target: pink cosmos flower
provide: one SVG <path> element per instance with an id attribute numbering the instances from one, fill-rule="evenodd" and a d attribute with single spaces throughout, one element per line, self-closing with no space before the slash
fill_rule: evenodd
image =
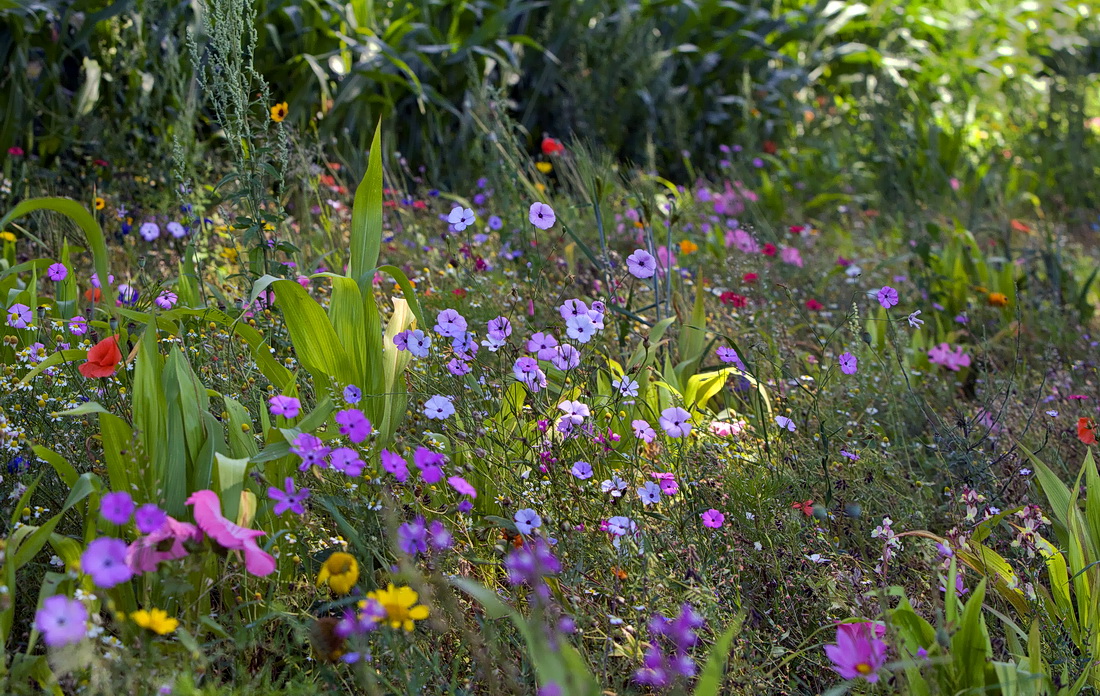
<path id="1" fill-rule="evenodd" d="M 254 575 L 265 576 L 273 572 L 276 567 L 275 559 L 258 546 L 256 539 L 266 534 L 262 531 L 246 529 L 228 520 L 221 514 L 220 501 L 217 494 L 211 490 L 202 490 L 192 494 L 185 503 L 193 506 L 193 513 L 199 528 L 216 542 L 227 549 L 243 551 L 246 569 Z"/>
<path id="2" fill-rule="evenodd" d="M 929 350 L 927 354 L 931 363 L 945 367 L 950 370 L 958 372 L 961 368 L 970 366 L 971 362 L 969 355 L 965 354 L 962 347 L 957 345 L 953 352 L 949 346 L 945 341 Z"/>
<path id="3" fill-rule="evenodd" d="M 783 262 L 800 268 L 803 267 L 803 260 L 798 249 L 794 247 L 784 247 L 780 253 L 780 257 Z"/>
<path id="4" fill-rule="evenodd" d="M 886 663 L 887 645 L 879 638 L 886 632 L 883 626 L 869 622 L 838 624 L 835 644 L 825 646 L 826 655 L 832 661 L 834 670 L 844 679 L 854 679 L 861 678 L 870 683 L 878 682 L 878 672 Z"/>
<path id="5" fill-rule="evenodd" d="M 710 509 L 700 514 L 700 516 L 705 527 L 717 529 L 722 527 L 726 516 L 721 512 L 715 509 Z"/>
<path id="6" fill-rule="evenodd" d="M 129 545 L 126 554 L 126 563 L 133 572 L 137 574 L 155 571 L 159 563 L 179 559 L 189 555 L 184 545 L 188 541 L 197 542 L 201 540 L 201 533 L 194 525 L 176 520 L 170 516 L 165 516 L 163 523 L 149 534 L 138 538 Z"/>

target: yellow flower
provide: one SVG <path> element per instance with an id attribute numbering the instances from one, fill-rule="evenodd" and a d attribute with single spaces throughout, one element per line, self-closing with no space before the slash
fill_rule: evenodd
<path id="1" fill-rule="evenodd" d="M 155 608 L 151 610 L 139 610 L 132 613 L 131 618 L 138 626 L 152 631 L 160 635 L 164 635 L 174 632 L 179 625 L 178 619 L 168 617 L 166 611 Z"/>
<path id="2" fill-rule="evenodd" d="M 237 261 L 238 255 L 238 250 L 233 247 L 224 247 L 220 253 L 221 256 L 231 262 Z"/>
<path id="3" fill-rule="evenodd" d="M 1008 299 L 1005 294 L 997 292 L 988 293 L 987 300 L 990 306 L 1005 307 L 1008 303 Z"/>
<path id="4" fill-rule="evenodd" d="M 282 122 L 288 114 L 289 108 L 287 102 L 282 102 L 271 107 L 270 110 L 271 119 L 275 122 Z"/>
<path id="5" fill-rule="evenodd" d="M 0 241 L 9 242 L 15 242 L 16 238 L 15 234 L 9 231 L 0 232 Z"/>
<path id="6" fill-rule="evenodd" d="M 94 200 L 94 206 L 97 211 L 105 209 L 105 199 L 97 196 Z"/>
<path id="7" fill-rule="evenodd" d="M 699 249 L 698 245 L 690 240 L 684 239 L 679 244 L 680 250 L 682 254 L 687 255 L 693 253 Z"/>
<path id="8" fill-rule="evenodd" d="M 426 619 L 429 615 L 429 607 L 422 605 L 417 605 L 418 593 L 408 586 L 397 588 L 391 582 L 385 590 L 378 590 L 368 594 L 368 598 L 373 599 L 379 603 L 386 612 L 387 618 L 381 620 L 388 623 L 392 629 L 403 628 L 407 631 L 412 631 L 415 627 L 414 621 Z"/>
<path id="9" fill-rule="evenodd" d="M 345 595 L 349 593 L 359 578 L 359 569 L 356 559 L 350 554 L 343 552 L 335 552 L 326 559 L 318 576 L 317 585 L 327 582 L 331 590 L 338 595 Z"/>
<path id="10" fill-rule="evenodd" d="M 540 182 L 535 182 L 535 188 L 541 193 L 545 193 L 546 189 L 545 185 Z"/>
<path id="11" fill-rule="evenodd" d="M 543 174 L 549 174 L 553 169 L 552 163 L 548 162 L 540 162 L 542 161 L 536 163 L 536 169 Z"/>

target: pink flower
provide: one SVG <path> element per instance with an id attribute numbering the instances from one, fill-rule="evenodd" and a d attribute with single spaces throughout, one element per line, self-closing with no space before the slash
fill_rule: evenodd
<path id="1" fill-rule="evenodd" d="M 798 249 L 794 247 L 784 247 L 779 254 L 782 261 L 788 264 L 796 266 L 800 268 L 803 267 L 803 260 Z"/>
<path id="2" fill-rule="evenodd" d="M 717 529 L 722 527 L 724 523 L 725 517 L 723 513 L 715 509 L 710 509 L 700 514 L 700 516 L 705 527 Z"/>
<path id="3" fill-rule="evenodd" d="M 857 372 L 858 359 L 848 351 L 839 356 L 838 361 L 842 373 L 849 375 L 854 374 Z"/>
<path id="4" fill-rule="evenodd" d="M 192 494 L 185 503 L 193 506 L 193 513 L 199 528 L 216 542 L 227 549 L 243 551 L 246 569 L 254 575 L 265 576 L 273 572 L 276 567 L 275 559 L 259 547 L 255 539 L 266 534 L 262 531 L 247 529 L 227 520 L 221 513 L 219 496 L 211 490 L 202 490 Z"/>
<path id="5" fill-rule="evenodd" d="M 460 494 L 475 498 L 477 497 L 477 490 L 463 478 L 459 476 L 450 476 L 447 480 L 451 487 Z"/>
<path id="6" fill-rule="evenodd" d="M 137 574 L 155 571 L 160 562 L 180 559 L 188 555 L 184 543 L 190 541 L 197 542 L 201 540 L 201 534 L 195 526 L 178 520 L 166 515 L 165 521 L 152 533 L 138 538 L 129 545 L 126 554 L 126 562 L 132 571 Z"/>
<path id="7" fill-rule="evenodd" d="M 930 349 L 927 354 L 929 359 L 932 364 L 941 365 L 952 371 L 958 371 L 963 367 L 968 367 L 971 363 L 969 355 L 965 354 L 961 346 L 957 346 L 953 352 L 947 343 L 944 342 Z"/>
<path id="8" fill-rule="evenodd" d="M 899 304 L 899 296 L 897 290 L 889 286 L 883 286 L 877 293 L 877 298 L 881 306 L 888 309 Z"/>
<path id="9" fill-rule="evenodd" d="M 826 655 L 833 663 L 833 668 L 843 679 L 853 679 L 862 678 L 872 684 L 878 681 L 878 672 L 886 662 L 887 645 L 878 638 L 884 634 L 884 627 L 870 622 L 838 624 L 836 635 L 836 644 L 825 646 Z"/>

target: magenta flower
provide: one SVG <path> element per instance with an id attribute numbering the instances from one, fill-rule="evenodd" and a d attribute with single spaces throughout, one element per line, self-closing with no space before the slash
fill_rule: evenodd
<path id="1" fill-rule="evenodd" d="M 402 483 L 406 481 L 408 477 L 407 461 L 399 455 L 388 450 L 383 449 L 380 455 L 381 462 L 383 469 L 395 477 L 397 481 Z"/>
<path id="2" fill-rule="evenodd" d="M 867 622 L 838 624 L 835 644 L 825 646 L 826 655 L 833 664 L 833 668 L 843 679 L 854 679 L 861 678 L 870 683 L 878 682 L 878 672 L 886 663 L 887 645 L 879 638 L 884 632 L 883 627 Z"/>
<path id="3" fill-rule="evenodd" d="M 135 506 L 133 501 L 130 495 L 124 491 L 105 494 L 100 501 L 100 514 L 108 521 L 117 525 L 124 525 L 128 523 Z"/>
<path id="4" fill-rule="evenodd" d="M 877 298 L 881 306 L 888 309 L 899 304 L 899 296 L 897 290 L 889 286 L 883 286 L 877 293 Z"/>
<path id="5" fill-rule="evenodd" d="M 200 529 L 217 543 L 227 549 L 243 551 L 246 569 L 253 575 L 266 576 L 273 572 L 276 567 L 275 559 L 258 546 L 256 539 L 266 534 L 261 531 L 244 528 L 228 520 L 221 514 L 220 501 L 217 494 L 210 490 L 203 490 L 192 494 L 185 503 L 193 506 L 193 514 Z"/>
<path id="6" fill-rule="evenodd" d="M 364 461 L 360 458 L 355 450 L 347 447 L 341 447 L 332 451 L 330 455 L 330 461 L 332 468 L 349 476 L 355 478 L 361 475 L 365 466 Z"/>
<path id="7" fill-rule="evenodd" d="M 949 346 L 945 341 L 929 350 L 927 354 L 931 363 L 945 367 L 950 370 L 958 372 L 962 367 L 967 367 L 972 363 L 969 355 L 965 354 L 962 347 L 957 345 L 953 352 Z"/>
<path id="8" fill-rule="evenodd" d="M 659 419 L 659 423 L 664 431 L 668 436 L 676 438 L 685 437 L 692 431 L 691 416 L 689 412 L 680 407 L 671 407 L 662 411 Z"/>
<path id="9" fill-rule="evenodd" d="M 549 230 L 555 223 L 556 219 L 556 215 L 552 208 L 548 205 L 540 202 L 537 202 L 532 204 L 529 210 L 529 220 L 532 225 L 541 230 Z"/>
<path id="10" fill-rule="evenodd" d="M 75 336 L 81 336 L 87 333 L 89 329 L 87 321 L 84 317 L 77 316 L 69 320 L 67 327 L 70 333 Z"/>
<path id="11" fill-rule="evenodd" d="M 645 250 L 637 249 L 626 258 L 627 269 L 632 276 L 639 279 L 647 279 L 653 277 L 657 269 L 657 263 L 655 258 Z"/>
<path id="12" fill-rule="evenodd" d="M 298 416 L 300 412 L 300 401 L 296 398 L 280 395 L 269 398 L 270 410 L 273 415 L 280 416 L 287 418 L 294 418 Z"/>
<path id="13" fill-rule="evenodd" d="M 59 647 L 79 642 L 84 638 L 87 629 L 88 613 L 83 603 L 78 600 L 71 599 L 63 595 L 54 595 L 44 600 L 40 609 L 36 612 L 34 626 L 43 636 L 44 641 L 48 647 Z"/>
<path id="14" fill-rule="evenodd" d="M 53 263 L 47 269 L 47 277 L 52 281 L 59 282 L 65 279 L 68 274 L 68 268 L 62 263 Z"/>
<path id="15" fill-rule="evenodd" d="M 346 436 L 354 443 L 361 443 L 372 431 L 372 426 L 369 420 L 360 410 L 352 408 L 338 412 L 335 419 L 339 427 L 340 433 Z"/>
<path id="16" fill-rule="evenodd" d="M 397 529 L 397 546 L 403 552 L 411 556 L 427 552 L 427 531 L 424 517 L 418 516 L 413 521 L 404 523 Z"/>
<path id="17" fill-rule="evenodd" d="M 201 541 L 202 535 L 198 528 L 191 524 L 178 521 L 161 511 L 162 522 L 146 536 L 140 537 L 130 544 L 126 553 L 126 563 L 134 573 L 154 572 L 160 562 L 180 559 L 189 555 L 184 543 L 197 543 Z M 139 509 L 137 517 L 140 530 L 142 516 L 141 510 L 150 506 L 146 505 Z"/>
<path id="18" fill-rule="evenodd" d="M 21 329 L 26 328 L 32 321 L 33 316 L 30 307 L 21 303 L 16 303 L 7 309 L 8 321 L 8 325 L 14 328 Z"/>
<path id="19" fill-rule="evenodd" d="M 101 537 L 90 542 L 81 557 L 81 567 L 84 572 L 91 577 L 96 586 L 104 589 L 108 589 L 130 580 L 133 576 L 133 572 L 126 562 L 127 546 L 125 542 L 120 539 L 109 537 Z"/>
<path id="20" fill-rule="evenodd" d="M 858 361 L 856 357 L 849 352 L 845 352 L 839 356 L 838 361 L 842 373 L 850 375 L 857 372 Z"/>
<path id="21" fill-rule="evenodd" d="M 423 447 L 419 447 L 414 454 L 414 463 L 420 471 L 421 477 L 426 484 L 435 484 L 443 478 L 444 473 L 441 465 L 445 462 L 443 455 L 427 449 Z"/>
<path id="22" fill-rule="evenodd" d="M 269 498 L 276 501 L 273 511 L 276 516 L 281 515 L 289 510 L 301 516 L 306 511 L 301 503 L 310 496 L 310 491 L 307 487 L 297 491 L 292 477 L 286 477 L 283 490 L 269 486 L 268 493 Z"/>
<path id="23" fill-rule="evenodd" d="M 477 498 L 477 490 L 463 478 L 459 476 L 452 476 L 447 479 L 448 483 L 454 490 L 460 494 L 473 498 Z"/>
<path id="24" fill-rule="evenodd" d="M 721 512 L 715 509 L 710 509 L 700 514 L 700 516 L 705 527 L 717 529 L 722 527 L 726 516 Z"/>

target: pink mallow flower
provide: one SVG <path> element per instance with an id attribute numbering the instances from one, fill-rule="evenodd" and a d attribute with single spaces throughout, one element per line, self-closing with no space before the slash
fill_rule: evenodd
<path id="1" fill-rule="evenodd" d="M 226 549 L 243 551 L 247 572 L 257 576 L 265 576 L 273 572 L 276 567 L 275 559 L 258 546 L 256 539 L 266 534 L 261 531 L 244 528 L 230 521 L 221 514 L 219 496 L 213 490 L 202 490 L 194 493 L 187 499 L 186 504 L 193 506 L 193 514 L 199 528 L 207 535 Z"/>
<path id="2" fill-rule="evenodd" d="M 835 644 L 825 646 L 826 655 L 833 664 L 833 668 L 843 679 L 854 679 L 861 678 L 870 683 L 878 682 L 878 672 L 886 662 L 887 646 L 880 638 L 886 633 L 883 625 L 869 622 L 838 623 Z"/>

